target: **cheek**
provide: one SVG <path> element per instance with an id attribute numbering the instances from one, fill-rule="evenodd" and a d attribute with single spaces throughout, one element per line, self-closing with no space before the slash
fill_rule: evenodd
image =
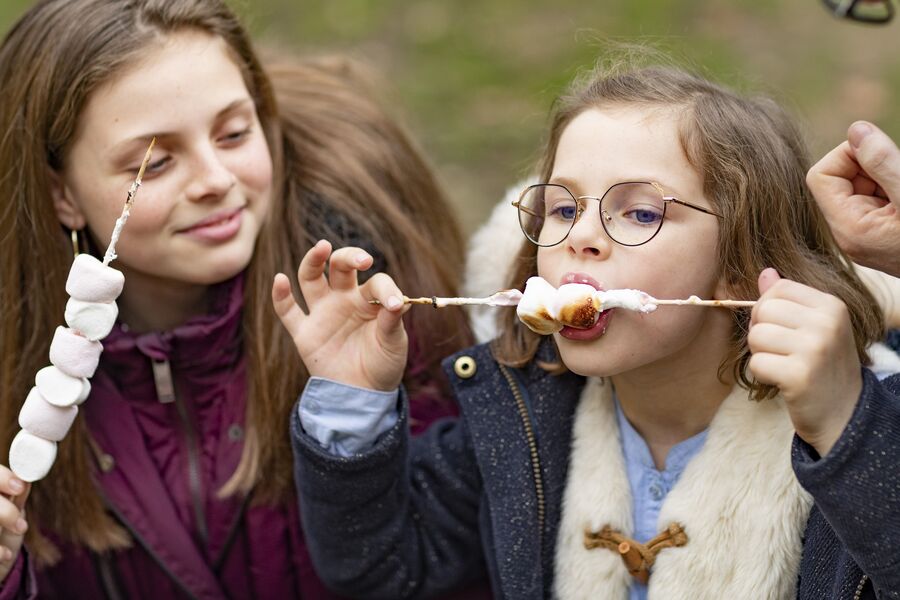
<path id="1" fill-rule="evenodd" d="M 272 159 L 267 145 L 263 137 L 259 136 L 254 142 L 246 147 L 246 152 L 241 153 L 234 165 L 234 171 L 241 183 L 248 189 L 258 193 L 266 193 L 271 192 L 273 172 Z"/>

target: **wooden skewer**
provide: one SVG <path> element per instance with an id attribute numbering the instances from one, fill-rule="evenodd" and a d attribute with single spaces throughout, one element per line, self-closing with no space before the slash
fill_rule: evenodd
<path id="1" fill-rule="evenodd" d="M 753 307 L 757 301 L 733 300 L 702 300 L 694 296 L 687 299 L 665 299 L 667 300 L 653 299 L 651 302 L 658 305 L 668 305 L 689 306 L 689 305 L 733 308 L 744 307 Z"/>
<path id="2" fill-rule="evenodd" d="M 156 137 L 153 137 L 146 152 L 140 167 L 136 178 L 133 182 L 128 192 L 124 208 L 121 215 L 116 221 L 109 245 L 105 253 L 103 261 L 103 265 L 107 265 L 118 256 L 115 253 L 115 248 L 123 228 L 128 218 L 138 189 L 142 182 L 142 178 L 149 163 L 151 158 L 153 148 L 156 142 Z"/>
<path id="3" fill-rule="evenodd" d="M 454 298 L 440 297 L 418 297 L 414 298 L 403 296 L 403 304 L 413 304 L 430 305 L 436 308 L 447 306 L 478 305 L 513 306 L 515 304 L 492 304 L 491 297 L 485 298 L 474 298 L 458 297 Z M 702 306 L 732 308 L 753 307 L 757 301 L 737 300 L 703 300 L 695 296 L 685 299 L 659 299 L 651 298 L 647 304 L 686 306 Z M 370 304 L 381 305 L 379 300 L 369 300 Z"/>

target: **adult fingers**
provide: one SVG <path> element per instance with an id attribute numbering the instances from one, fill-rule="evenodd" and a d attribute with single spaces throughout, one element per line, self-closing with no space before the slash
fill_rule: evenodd
<path id="1" fill-rule="evenodd" d="M 893 202 L 900 204 L 900 150 L 892 139 L 874 125 L 865 121 L 857 121 L 851 125 L 848 131 L 848 140 L 853 150 L 856 160 L 862 168 L 886 193 Z"/>
<path id="2" fill-rule="evenodd" d="M 332 289 L 337 290 L 354 290 L 357 286 L 357 270 L 367 270 L 372 265 L 373 259 L 369 254 L 360 248 L 352 247 L 344 247 L 333 252 L 329 261 L 329 282 Z"/>

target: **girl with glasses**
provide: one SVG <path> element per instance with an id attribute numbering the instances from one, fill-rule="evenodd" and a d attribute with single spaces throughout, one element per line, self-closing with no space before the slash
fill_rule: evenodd
<path id="1" fill-rule="evenodd" d="M 372 264 L 367 252 L 318 242 L 300 263 L 297 278 L 310 313 L 296 306 L 284 274 L 274 280 L 273 303 L 312 376 L 292 420 L 297 485 L 314 559 L 327 583 L 358 597 L 426 597 L 459 584 L 486 568 L 498 598 L 720 599 L 893 597 L 900 588 L 900 375 L 879 381 L 868 369 L 867 347 L 884 333 L 880 310 L 835 244 L 804 183 L 808 158 L 796 125 L 770 100 L 744 97 L 676 68 L 624 66 L 599 71 L 560 100 L 538 171 L 541 184 L 525 191 L 517 202 L 524 238 L 509 285 L 517 287 L 536 274 L 553 284 L 584 283 L 599 289 L 638 288 L 658 298 L 760 298 L 752 311 L 663 306 L 650 315 L 613 308 L 588 329 L 565 328 L 547 338 L 529 331 L 508 308 L 498 339 L 450 357 L 445 363 L 463 414 L 411 442 L 406 434 L 407 395 L 400 385 L 407 346 L 400 287 L 384 275 L 359 286 L 356 273 Z M 325 417 L 340 414 L 378 425 L 368 428 L 345 425 Z M 337 399 L 349 396 L 366 405 L 366 415 Z"/>

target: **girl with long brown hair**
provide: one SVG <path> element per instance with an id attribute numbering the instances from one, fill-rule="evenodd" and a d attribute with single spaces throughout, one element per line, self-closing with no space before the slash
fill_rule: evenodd
<path id="1" fill-rule="evenodd" d="M 743 96 L 680 68 L 624 63 L 601 66 L 558 101 L 536 184 L 525 189 L 516 203 L 525 240 L 513 265 L 512 288 L 538 275 L 555 287 L 577 282 L 601 290 L 636 288 L 658 298 L 757 299 L 753 310 L 661 305 L 649 314 L 617 308 L 602 312 L 593 325 L 541 336 L 526 328 L 509 308 L 498 340 L 457 353 L 445 362 L 462 415 L 410 442 L 405 434 L 406 396 L 400 387 L 406 346 L 401 286 L 380 274 L 359 286 L 355 274 L 371 261 L 361 249 L 315 245 L 299 265 L 298 279 L 309 313 L 296 306 L 285 275 L 274 278 L 273 301 L 318 386 L 303 393 L 292 426 L 298 490 L 314 560 L 325 580 L 356 597 L 418 597 L 441 592 L 472 575 L 484 559 L 496 596 L 510 598 L 694 599 L 888 598 L 900 589 L 900 375 L 879 381 L 870 370 L 866 347 L 883 336 L 882 313 L 833 239 L 804 182 L 809 161 L 799 132 L 788 116 L 771 100 Z M 367 405 L 378 427 L 351 459 L 336 457 L 303 405 L 310 401 L 319 414 L 341 411 L 348 396 Z M 341 362 L 315 362 L 326 339 L 329 356 L 342 356 Z M 325 260 L 339 277 L 323 278 Z M 366 501 L 378 494 L 385 498 L 374 507 Z"/>
<path id="2" fill-rule="evenodd" d="M 17 429 L 16 416 L 39 368 L 45 364 L 53 329 L 61 322 L 74 236 L 81 250 L 100 255 L 150 137 L 159 139 L 113 266 L 125 274 L 119 321 L 107 339 L 91 392 L 48 477 L 29 491 L 4 468 L 0 469 L 0 488 L 14 499 L 0 498 L 2 598 L 39 592 L 42 597 L 327 597 L 309 564 L 296 507 L 286 421 L 309 375 L 270 307 L 269 290 L 273 274 L 294 264 L 322 236 L 368 248 L 379 266 L 410 289 L 452 294 L 459 279 L 451 257 L 462 255 L 462 241 L 444 195 L 410 139 L 373 100 L 350 64 L 339 62 L 276 63 L 267 75 L 236 16 L 219 0 L 43 0 L 31 8 L 9 32 L 0 49 L 0 238 L 4 249 L 0 263 L 0 432 L 6 449 Z M 406 320 L 414 341 L 406 381 L 413 393 L 419 427 L 455 409 L 441 400 L 444 383 L 436 358 L 469 343 L 470 335 L 461 311 L 449 319 L 421 311 Z"/>

